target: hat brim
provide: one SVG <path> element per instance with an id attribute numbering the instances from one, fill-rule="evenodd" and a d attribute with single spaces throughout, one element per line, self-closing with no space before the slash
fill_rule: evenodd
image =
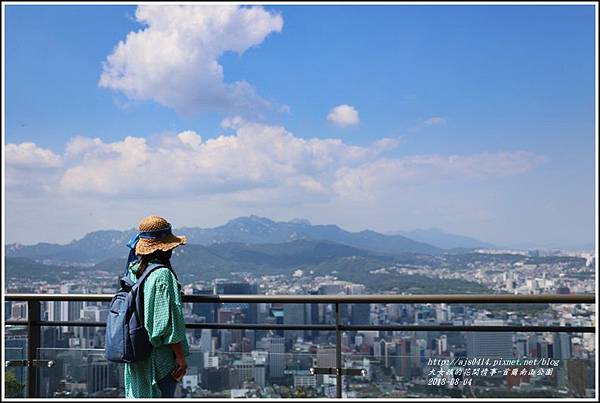
<path id="1" fill-rule="evenodd" d="M 171 234 L 160 239 L 152 239 L 142 238 L 138 241 L 136 246 L 135 251 L 137 255 L 146 255 L 152 253 L 157 250 L 168 251 L 175 248 L 180 245 L 186 244 L 188 239 L 184 236 L 176 236 Z"/>

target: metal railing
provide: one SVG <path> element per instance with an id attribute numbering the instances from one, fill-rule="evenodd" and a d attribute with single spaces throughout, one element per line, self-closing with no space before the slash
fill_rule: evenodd
<path id="1" fill-rule="evenodd" d="M 575 304 L 584 303 L 595 304 L 595 296 L 590 294 L 530 295 L 496 294 L 491 295 L 479 294 L 448 294 L 444 295 L 183 295 L 183 303 L 273 303 L 334 304 L 335 324 L 257 324 L 235 323 L 186 323 L 186 328 L 195 329 L 240 329 L 263 330 L 305 330 L 336 331 L 336 367 L 329 372 L 336 375 L 336 398 L 342 398 L 342 376 L 348 373 L 342 366 L 342 332 L 361 330 L 411 331 L 453 331 L 486 332 L 546 332 L 595 333 L 595 327 L 589 326 L 494 326 L 472 325 L 351 325 L 342 323 L 339 304 L 389 303 L 441 303 L 492 304 L 507 303 L 511 304 L 528 303 L 564 303 Z M 27 320 L 6 320 L 4 325 L 26 325 L 28 341 L 26 366 L 30 368 L 27 380 L 27 397 L 39 397 L 39 381 L 36 368 L 40 366 L 37 355 L 40 347 L 42 326 L 69 326 L 106 327 L 106 322 L 78 321 L 41 321 L 41 301 L 70 301 L 110 302 L 114 295 L 90 294 L 5 294 L 5 301 L 27 301 Z M 318 369 L 314 372 L 322 372 L 330 369 Z"/>

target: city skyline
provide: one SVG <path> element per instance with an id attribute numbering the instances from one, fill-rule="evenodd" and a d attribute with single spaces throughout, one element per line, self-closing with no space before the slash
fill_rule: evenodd
<path id="1" fill-rule="evenodd" d="M 595 334 L 523 332 L 402 331 L 353 329 L 341 332 L 342 361 L 344 368 L 363 368 L 367 373 L 362 377 L 343 377 L 343 397 L 391 397 L 442 396 L 463 397 L 467 390 L 474 396 L 567 396 L 588 397 L 594 394 Z M 386 292 L 375 284 L 363 283 L 368 277 L 385 276 L 389 285 L 393 272 L 402 276 L 395 287 L 403 287 L 413 275 L 423 276 L 422 285 L 443 279 L 437 290 L 443 292 L 454 283 L 477 283 L 491 294 L 511 292 L 522 295 L 589 294 L 594 288 L 595 263 L 578 257 L 555 256 L 551 259 L 537 256 L 501 254 L 474 265 L 456 261 L 439 268 L 429 262 L 387 265 L 353 281 L 341 280 L 335 272 L 318 274 L 311 271 L 302 275 L 237 273 L 209 280 L 182 281 L 182 291 L 188 295 L 307 295 L 367 296 Z M 189 370 L 183 380 L 185 397 L 291 397 L 295 392 L 313 396 L 335 397 L 335 379 L 311 375 L 308 369 L 335 367 L 334 333 L 324 331 L 213 329 L 188 329 L 187 336 L 191 353 Z M 560 304 L 511 310 L 501 307 L 480 307 L 457 303 L 395 303 L 342 304 L 338 315 L 331 304 L 310 304 L 306 304 L 184 303 L 186 323 L 219 323 L 289 325 L 332 325 L 339 319 L 342 324 L 359 325 L 449 325 L 520 326 L 534 324 L 554 325 L 566 319 L 574 326 L 593 326 L 595 314 L 593 304 Z M 117 365 L 107 362 L 103 356 L 103 329 L 77 327 L 78 320 L 103 322 L 108 312 L 107 302 L 45 302 L 40 312 L 44 320 L 68 320 L 73 326 L 44 327 L 42 355 L 59 363 L 52 370 L 41 374 L 40 397 L 103 397 L 123 395 L 122 374 Z M 104 293 L 114 287 L 114 272 L 99 269 L 94 278 L 76 271 L 60 279 L 49 280 L 34 276 L 27 282 L 17 276 L 8 276 L 7 290 L 11 293 L 71 294 Z M 469 361 L 483 371 L 491 370 L 491 378 L 475 372 L 472 379 L 465 374 L 465 384 L 459 373 L 455 374 L 462 388 L 429 388 L 447 366 L 466 370 L 461 361 Z M 27 314 L 27 301 L 6 302 L 5 310 L 10 319 L 24 319 Z M 22 329 L 12 329 L 12 335 L 7 342 L 13 357 L 25 346 L 26 336 Z M 523 370 L 523 365 L 528 366 L 524 380 L 515 376 Z M 22 379 L 19 368 L 12 367 L 15 378 Z"/>
<path id="2" fill-rule="evenodd" d="M 10 6 L 6 7 L 5 137 L 6 243 L 67 242 L 99 229 L 132 229 L 145 214 L 165 215 L 177 227 L 213 227 L 239 216 L 254 214 L 278 221 L 305 218 L 316 224 L 335 224 L 352 232 L 367 229 L 384 232 L 435 227 L 500 245 L 536 244 L 555 247 L 595 243 L 594 6 L 563 6 L 231 6 Z"/>

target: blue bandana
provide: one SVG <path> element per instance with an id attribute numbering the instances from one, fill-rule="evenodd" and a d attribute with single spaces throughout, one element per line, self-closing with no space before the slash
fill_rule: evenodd
<path id="1" fill-rule="evenodd" d="M 157 230 L 149 231 L 143 231 L 138 233 L 131 238 L 126 245 L 130 248 L 128 259 L 126 266 L 125 272 L 126 276 L 130 266 L 138 261 L 135 249 L 139 239 L 161 239 L 168 235 L 172 235 L 171 226 L 170 223 L 167 228 Z"/>

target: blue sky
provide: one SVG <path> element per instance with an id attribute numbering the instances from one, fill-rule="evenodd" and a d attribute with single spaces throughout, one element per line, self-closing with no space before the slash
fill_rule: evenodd
<path id="1" fill-rule="evenodd" d="M 100 228 L 130 228 L 158 203 L 166 216 L 176 218 L 175 226 L 213 226 L 239 215 L 254 213 L 284 220 L 303 216 L 316 223 L 334 223 L 351 230 L 370 229 L 386 231 L 436 227 L 506 245 L 579 245 L 594 242 L 594 124 L 594 6 L 266 6 L 262 12 L 244 15 L 250 8 L 234 10 L 228 16 L 236 27 L 251 22 L 241 32 L 200 30 L 201 21 L 225 21 L 206 11 L 166 14 L 147 12 L 153 36 L 140 39 L 149 46 L 138 46 L 128 41 L 128 34 L 143 29 L 134 6 L 98 6 L 6 6 L 5 143 L 15 145 L 7 153 L 7 242 L 68 241 Z M 189 131 L 200 136 L 204 149 L 190 147 L 181 158 L 197 168 L 182 173 L 168 200 L 134 180 L 153 170 L 112 154 L 123 152 L 119 144 L 128 136 L 147 140 L 151 160 L 179 133 Z M 251 154 L 257 171 L 253 174 L 206 165 L 215 154 L 207 140 L 219 136 L 242 144 L 221 153 L 219 164 L 236 166 Z M 126 76 L 113 76 L 100 86 L 104 66 L 120 40 L 127 46 L 112 67 L 128 66 Z M 358 114 L 355 123 L 326 118 L 337 105 L 348 105 Z M 62 230 L 30 233 L 36 219 L 51 216 L 50 221 Z M 66 152 L 73 139 L 100 139 L 100 144 L 81 146 L 88 151 Z M 152 53 L 151 46 L 181 49 L 172 59 Z M 214 61 L 222 67 L 222 79 L 205 72 Z M 141 170 L 128 183 L 118 169 Z M 102 180 L 90 180 L 90 174 L 109 165 L 115 169 L 99 174 Z M 257 140 L 275 128 L 284 130 L 269 140 Z M 55 214 L 50 206 L 66 206 L 70 213 Z M 377 148 L 374 144 L 385 137 L 394 145 Z M 171 43 L 173 31 L 190 42 Z M 271 140 L 278 155 L 264 151 Z M 222 120 L 236 116 L 237 123 L 226 126 Z M 248 83 L 250 91 L 230 84 L 238 82 Z M 354 160 L 353 147 L 366 155 Z M 331 146 L 330 139 L 340 139 L 341 146 Z M 299 140 L 319 139 L 307 146 Z M 41 168 L 49 176 L 39 181 Z M 292 159 L 284 149 L 295 150 Z"/>

